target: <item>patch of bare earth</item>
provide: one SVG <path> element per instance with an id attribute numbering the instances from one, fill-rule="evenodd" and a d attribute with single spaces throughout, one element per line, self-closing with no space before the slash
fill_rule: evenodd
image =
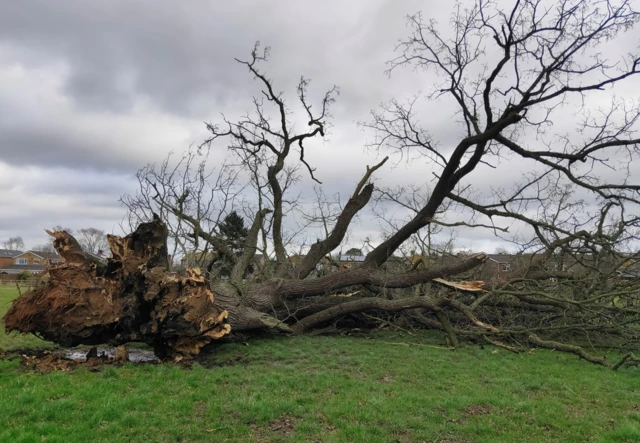
<path id="1" fill-rule="evenodd" d="M 30 354 L 21 354 L 21 360 L 22 366 L 28 369 L 39 371 L 44 373 L 54 371 L 68 371 L 79 366 L 79 363 L 74 361 L 63 359 L 61 356 L 49 351 L 38 351 Z"/>
<path id="2" fill-rule="evenodd" d="M 267 442 L 279 439 L 280 438 L 289 436 L 295 433 L 296 424 L 297 418 L 285 413 L 278 418 L 274 420 L 264 427 L 255 427 L 254 432 L 259 442 Z"/>
<path id="3" fill-rule="evenodd" d="M 206 409 L 206 403 L 202 401 L 199 401 L 194 404 L 194 415 L 199 418 L 201 418 L 205 415 Z"/>
<path id="4" fill-rule="evenodd" d="M 493 409 L 493 405 L 483 404 L 472 404 L 460 410 L 460 412 L 466 415 L 475 416 L 485 415 L 490 414 Z"/>
<path id="5" fill-rule="evenodd" d="M 446 439 L 442 439 L 430 441 L 423 442 L 426 443 L 475 443 L 475 442 L 471 440 L 466 440 L 452 439 L 444 438 Z"/>

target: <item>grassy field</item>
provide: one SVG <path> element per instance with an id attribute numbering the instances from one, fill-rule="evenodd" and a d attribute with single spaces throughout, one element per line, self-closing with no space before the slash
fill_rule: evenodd
<path id="1" fill-rule="evenodd" d="M 640 371 L 636 368 L 615 372 L 577 360 L 575 356 L 539 350 L 522 356 L 489 347 L 468 347 L 454 351 L 439 348 L 439 337 L 381 333 L 366 337 L 289 337 L 222 346 L 204 362 L 188 370 L 171 364 L 107 367 L 96 373 L 83 369 L 42 374 L 22 369 L 17 361 L 0 361 L 0 442 L 197 442 L 201 441 L 364 442 L 635 442 L 640 441 Z M 4 347 L 39 344 L 39 340 L 0 336 Z M 5 308 L 11 293 L 0 294 L 0 310 Z"/>

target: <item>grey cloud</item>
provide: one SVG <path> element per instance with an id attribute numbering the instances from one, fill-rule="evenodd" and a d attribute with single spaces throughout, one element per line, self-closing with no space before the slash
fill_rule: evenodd
<path id="1" fill-rule="evenodd" d="M 0 240 L 17 234 L 23 236 L 29 247 L 48 241 L 45 229 L 58 225 L 78 229 L 86 227 L 95 227 L 110 232 L 120 233 L 118 224 L 124 212 L 117 201 L 117 194 L 133 187 L 133 180 L 130 176 L 116 175 L 81 170 L 31 167 L 21 168 L 10 167 L 0 162 L 0 187 L 3 197 L 3 207 L 0 219 Z"/>
<path id="2" fill-rule="evenodd" d="M 148 97 L 168 112 L 201 116 L 211 102 L 222 105 L 230 98 L 245 94 L 247 79 L 242 68 L 235 65 L 233 57 L 246 58 L 254 42 L 260 40 L 274 48 L 274 61 L 264 69 L 276 76 L 284 77 L 285 82 L 294 80 L 301 74 L 342 79 L 357 65 L 346 59 L 354 54 L 345 50 L 360 45 L 355 61 L 367 68 L 380 61 L 380 43 L 392 48 L 404 10 L 413 11 L 418 2 L 349 2 L 348 6 L 339 6 L 337 1 L 323 3 L 322 7 L 303 2 L 252 1 L 248 2 L 180 2 L 160 4 L 148 1 L 103 1 L 81 2 L 68 0 L 53 2 L 26 0 L 18 2 L 4 2 L 0 10 L 0 41 L 38 51 L 45 59 L 63 59 L 71 71 L 64 88 L 77 102 L 91 109 L 125 110 L 131 107 L 135 94 Z M 388 13 L 392 4 L 396 14 L 391 18 Z M 375 78 L 382 68 L 377 65 Z"/>
<path id="3" fill-rule="evenodd" d="M 0 111 L 4 117 L 0 126 L 0 148 L 4 160 L 16 164 L 51 164 L 132 170 L 149 161 L 160 159 L 169 149 L 180 150 L 204 137 L 201 120 L 216 121 L 220 112 L 236 115 L 249 107 L 251 96 L 260 92 L 246 69 L 235 62 L 233 57 L 246 58 L 255 41 L 259 39 L 273 47 L 271 61 L 262 67 L 278 88 L 291 97 L 300 74 L 312 78 L 311 94 L 318 97 L 335 83 L 341 86 L 342 93 L 334 110 L 337 132 L 355 132 L 355 121 L 366 118 L 368 111 L 380 102 L 404 93 L 402 82 L 391 81 L 383 75 L 384 63 L 391 56 L 395 40 L 404 33 L 403 15 L 425 5 L 414 0 L 340 3 L 336 0 L 317 7 L 312 3 L 259 1 L 230 3 L 200 1 L 162 4 L 146 1 L 71 1 L 47 2 L 27 0 L 19 2 L 4 2 L 0 7 L 0 63 L 24 70 L 20 94 L 0 94 Z M 123 139 L 120 135 L 121 121 L 139 113 L 140 102 L 155 112 L 147 114 L 147 123 L 161 116 L 189 121 L 189 131 L 172 146 L 164 145 L 151 150 L 147 134 L 154 130 L 160 140 L 167 128 L 147 128 L 144 122 L 131 129 L 134 137 Z M 39 91 L 42 73 L 53 77 L 44 96 Z M 88 120 L 103 130 L 93 134 L 86 130 Z M 61 108 L 60 101 L 69 101 Z"/>
<path id="4" fill-rule="evenodd" d="M 118 1 L 79 2 L 75 1 L 47 2 L 4 2 L 0 22 L 0 38 L 4 41 L 40 51 L 47 59 L 63 59 L 71 70 L 65 86 L 68 93 L 81 104 L 92 109 L 126 109 L 126 104 L 131 105 L 134 93 L 148 96 L 164 107 L 169 107 L 172 112 L 186 111 L 205 95 L 212 96 L 211 89 L 234 84 L 234 75 L 228 68 L 232 61 L 231 54 L 247 53 L 247 42 L 232 31 L 233 24 L 223 18 L 213 3 L 195 2 L 185 7 L 183 3 L 171 3 L 158 7 L 158 3 L 145 1 L 130 2 Z M 236 1 L 229 12 L 242 16 Z M 234 37 L 225 40 L 225 35 Z"/>
<path id="5" fill-rule="evenodd" d="M 439 19 L 445 28 L 450 9 L 435 1 L 399 0 L 303 2 L 257 0 L 237 2 L 204 1 L 156 2 L 149 0 L 36 1 L 38 0 L 0 1 L 0 70 L 5 88 L 0 87 L 0 161 L 10 164 L 14 171 L 23 171 L 25 165 L 35 165 L 44 177 L 53 167 L 67 166 L 71 171 L 53 178 L 49 187 L 46 181 L 27 183 L 13 213 L 4 212 L 0 221 L 0 238 L 26 228 L 25 237 L 42 235 L 29 227 L 29 220 L 42 219 L 42 223 L 86 225 L 115 223 L 121 214 L 116 201 L 121 193 L 134 189 L 135 181 L 123 178 L 146 163 L 161 160 L 170 149 L 178 152 L 205 137 L 202 121 L 216 120 L 221 111 L 234 116 L 250 108 L 250 97 L 259 93 L 259 87 L 233 57 L 246 58 L 256 39 L 273 47 L 271 61 L 262 66 L 278 90 L 295 99 L 295 85 L 301 74 L 313 79 L 309 93 L 317 98 L 335 83 L 341 87 L 341 95 L 333 110 L 334 126 L 329 143 L 310 143 L 307 158 L 315 164 L 328 196 L 339 191 L 346 201 L 366 165 L 379 161 L 375 153 L 362 149 L 370 133 L 356 130 L 355 121 L 367 119 L 369 110 L 393 97 L 403 98 L 432 89 L 436 79 L 432 74 L 407 70 L 396 71 L 390 80 L 383 72 L 397 39 L 406 35 L 404 16 L 422 9 L 426 17 Z M 450 149 L 459 138 L 460 130 L 450 112 L 450 102 L 420 102 L 421 119 L 443 149 Z M 430 182 L 434 166 L 421 157 L 408 163 L 390 164 L 376 174 L 379 184 L 389 186 L 406 183 Z M 474 172 L 472 179 L 484 192 L 518 177 L 520 165 L 504 163 L 496 170 L 484 167 Z M 361 217 L 358 236 L 380 231 L 367 215 Z M 460 242 L 475 243 L 487 237 L 483 234 L 462 232 Z M 59 195 L 58 208 L 41 199 L 40 206 L 27 202 L 43 194 L 53 200 Z M 300 188 L 308 198 L 312 184 L 304 173 Z M 627 34 L 624 45 L 637 46 L 637 38 Z M 0 190 L 8 186 L 0 177 Z M 59 210 L 61 203 L 72 209 Z"/>

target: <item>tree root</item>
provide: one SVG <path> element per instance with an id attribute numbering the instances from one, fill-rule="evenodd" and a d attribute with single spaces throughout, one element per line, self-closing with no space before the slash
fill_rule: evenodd
<path id="1" fill-rule="evenodd" d="M 188 270 L 183 276 L 167 272 L 166 226 L 156 217 L 152 222 L 142 224 L 131 234 L 123 238 L 115 236 L 108 236 L 112 256 L 105 265 L 91 262 L 85 255 L 75 239 L 65 231 L 55 231 L 50 234 L 55 237 L 54 245 L 66 262 L 48 268 L 49 278 L 45 283 L 21 295 L 14 300 L 4 318 L 5 330 L 34 334 L 63 346 L 90 345 L 108 343 L 116 346 L 132 341 L 142 341 L 154 347 L 157 356 L 163 358 L 175 355 L 197 354 L 202 346 L 229 333 L 231 327 L 226 321 L 227 311 L 214 304 L 214 297 L 204 277 L 196 270 Z"/>

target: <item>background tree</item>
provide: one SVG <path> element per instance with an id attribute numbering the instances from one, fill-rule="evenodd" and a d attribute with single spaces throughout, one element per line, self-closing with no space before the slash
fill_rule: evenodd
<path id="1" fill-rule="evenodd" d="M 26 281 L 33 277 L 33 273 L 32 275 L 29 271 L 21 271 L 18 275 L 18 277 L 17 277 L 19 281 Z"/>
<path id="2" fill-rule="evenodd" d="M 105 252 L 108 247 L 105 231 L 94 228 L 84 228 L 79 230 L 78 231 L 76 237 L 81 246 L 84 251 L 96 254 Z"/>
<path id="3" fill-rule="evenodd" d="M 44 244 L 36 245 L 31 248 L 32 251 L 43 252 L 52 253 L 56 253 L 56 251 L 52 243 L 46 243 Z"/>
<path id="4" fill-rule="evenodd" d="M 21 236 L 14 236 L 16 237 L 11 237 L 7 240 L 3 242 L 3 245 L 4 249 L 13 250 L 24 250 L 25 246 L 24 242 Z"/>
<path id="5" fill-rule="evenodd" d="M 247 238 L 248 230 L 244 224 L 244 220 L 236 211 L 232 211 L 226 215 L 218 227 L 218 229 L 221 241 L 229 247 L 238 258 L 242 255 Z M 229 277 L 233 267 L 234 262 L 229 261 L 226 257 L 220 257 L 213 265 L 217 268 L 219 277 Z M 207 269 L 211 270 L 211 263 Z"/>
<path id="6" fill-rule="evenodd" d="M 244 224 L 244 220 L 236 211 L 232 211 L 226 215 L 219 227 L 219 232 L 223 239 L 230 247 L 239 252 L 242 250 L 248 234 L 248 230 Z"/>
<path id="7" fill-rule="evenodd" d="M 190 267 L 196 267 L 206 271 L 211 271 L 214 264 L 222 257 L 234 261 L 235 254 L 221 239 L 218 227 L 228 212 L 244 204 L 241 191 L 245 188 L 239 181 L 240 170 L 228 162 L 213 168 L 208 165 L 209 152 L 192 146 L 177 160 L 170 154 L 160 165 L 150 164 L 138 171 L 139 188 L 135 194 L 122 195 L 120 201 L 128 209 L 122 224 L 123 231 L 133 231 L 140 223 L 153 219 L 153 213 L 158 214 L 165 223 L 168 230 L 170 253 L 174 259 L 170 263 L 186 262 Z"/>
<path id="8" fill-rule="evenodd" d="M 348 256 L 362 256 L 363 254 L 362 250 L 354 247 L 355 248 L 351 248 L 345 252 L 345 255 Z"/>

